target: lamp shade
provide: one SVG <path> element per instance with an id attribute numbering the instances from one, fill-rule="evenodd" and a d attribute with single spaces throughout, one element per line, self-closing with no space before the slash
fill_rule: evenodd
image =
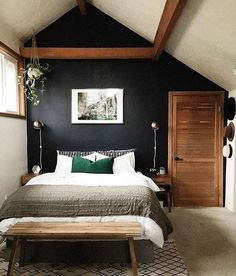
<path id="1" fill-rule="evenodd" d="M 158 123 L 154 121 L 154 122 L 151 123 L 151 125 L 152 129 L 157 130 L 158 130 L 160 126 L 159 125 Z"/>
<path id="2" fill-rule="evenodd" d="M 44 127 L 44 123 L 41 121 L 37 121 L 37 120 L 33 122 L 33 128 L 37 130 L 39 130 L 43 128 Z"/>

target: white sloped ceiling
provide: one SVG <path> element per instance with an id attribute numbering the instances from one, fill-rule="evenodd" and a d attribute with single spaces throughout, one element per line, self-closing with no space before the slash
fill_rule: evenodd
<path id="1" fill-rule="evenodd" d="M 187 65 L 225 89 L 230 91 L 236 88 L 236 77 L 232 72 L 233 68 L 236 67 L 236 0 L 189 0 L 183 12 L 180 17 L 174 30 L 166 46 L 166 51 Z"/>
<path id="2" fill-rule="evenodd" d="M 0 19 L 13 30 L 22 41 L 28 40 L 32 35 L 34 29 L 37 33 L 53 22 L 59 18 L 76 5 L 76 0 L 0 0 Z"/>
<path id="3" fill-rule="evenodd" d="M 117 1 L 105 0 L 89 0 L 88 2 L 92 4 L 99 9 L 127 27 L 140 35 L 149 41 L 153 42 L 166 1 L 167 0 L 121 0 Z"/>
<path id="4" fill-rule="evenodd" d="M 236 88 L 236 76 L 231 72 L 236 66 L 236 0 L 188 0 L 186 5 L 169 39 L 165 50 L 176 58 L 225 89 L 229 91 Z M 92 4 L 124 25 L 128 27 L 150 41 L 153 42 L 165 1 L 161 0 L 122 0 L 118 1 L 104 0 L 89 0 Z"/>
<path id="5" fill-rule="evenodd" d="M 232 90 L 236 88 L 236 77 L 232 72 L 233 68 L 236 67 L 236 0 L 188 0 L 188 1 L 169 39 L 166 47 L 166 51 L 187 65 L 227 90 Z M 22 41 L 26 40 L 31 37 L 33 29 L 38 32 L 53 22 L 76 5 L 76 0 L 0 0 L 0 21 L 13 30 Z M 89 2 L 105 13 L 151 42 L 153 42 L 166 0 L 89 0 Z"/>

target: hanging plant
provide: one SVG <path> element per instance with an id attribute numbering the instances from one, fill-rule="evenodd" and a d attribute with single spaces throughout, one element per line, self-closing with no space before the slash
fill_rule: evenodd
<path id="1" fill-rule="evenodd" d="M 33 35 L 32 38 L 32 49 L 30 63 L 27 64 L 23 70 L 23 76 L 25 84 L 24 88 L 24 92 L 27 99 L 29 100 L 36 106 L 40 103 L 40 99 L 39 95 L 45 92 L 45 88 L 46 74 L 50 72 L 51 71 L 51 67 L 48 63 L 44 64 L 40 64 L 37 49 L 37 47 L 35 35 Z M 19 82 L 21 81 L 19 76 Z"/>
<path id="2" fill-rule="evenodd" d="M 25 89 L 24 89 L 26 97 L 28 100 L 32 101 L 33 105 L 38 105 L 40 101 L 39 96 L 39 94 L 45 92 L 46 73 L 50 73 L 51 69 L 48 63 L 40 65 L 40 63 L 36 64 L 37 63 L 29 63 L 26 65 L 26 69 L 24 73 L 25 77 Z"/>

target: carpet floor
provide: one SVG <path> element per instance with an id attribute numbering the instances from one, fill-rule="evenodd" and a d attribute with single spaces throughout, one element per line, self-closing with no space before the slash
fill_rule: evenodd
<path id="1" fill-rule="evenodd" d="M 125 276 L 132 275 L 130 265 L 125 263 L 119 264 L 76 264 L 72 265 L 64 264 L 54 264 L 44 263 L 32 264 L 28 264 L 23 267 L 19 268 L 17 262 L 15 265 L 14 275 L 18 275 L 27 276 L 31 275 L 48 276 L 67 276 L 76 275 L 91 276 L 95 275 L 100 276 Z M 189 275 L 185 265 L 175 245 L 174 241 L 170 240 L 171 241 L 167 241 L 162 249 L 154 247 L 154 262 L 146 264 L 139 264 L 138 267 L 139 275 L 142 276 L 146 275 L 150 276 L 154 276 L 158 275 L 167 276 L 176 275 L 180 276 Z M 8 266 L 8 262 L 7 257 L 8 253 L 4 244 L 0 247 L 0 276 L 6 275 L 7 270 Z"/>
<path id="2" fill-rule="evenodd" d="M 224 208 L 218 207 L 200 207 L 196 208 L 186 207 L 174 207 L 169 216 L 173 224 L 174 231 L 171 237 L 175 242 L 178 249 L 182 257 L 191 276 L 236 276 L 236 214 Z"/>

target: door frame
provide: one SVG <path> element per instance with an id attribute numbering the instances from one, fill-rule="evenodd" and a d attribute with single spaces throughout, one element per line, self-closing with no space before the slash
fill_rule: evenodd
<path id="1" fill-rule="evenodd" d="M 223 159 L 222 150 L 224 143 L 223 135 L 224 121 L 224 101 L 225 91 L 189 91 L 169 91 L 168 100 L 168 172 L 173 178 L 173 169 L 174 147 L 175 141 L 173 141 L 173 115 L 172 117 L 173 111 L 173 97 L 177 95 L 181 96 L 192 95 L 206 95 L 210 96 L 211 95 L 220 96 L 220 108 L 219 113 L 220 111 L 219 133 L 219 137 L 223 137 L 220 139 L 219 144 L 216 150 L 218 154 L 219 165 L 218 170 L 219 196 L 219 207 L 223 207 L 224 198 L 223 175 Z M 173 179 L 173 184 L 175 181 L 175 179 Z"/>

